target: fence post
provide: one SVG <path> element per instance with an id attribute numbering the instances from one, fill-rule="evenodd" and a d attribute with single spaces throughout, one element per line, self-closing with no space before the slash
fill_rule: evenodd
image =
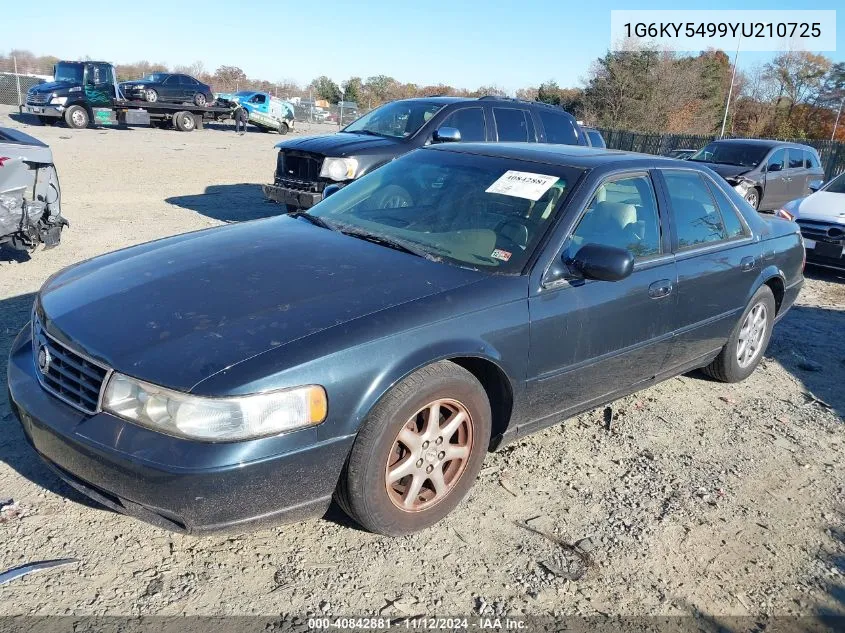
<path id="1" fill-rule="evenodd" d="M 16 60 L 16 56 L 11 56 L 13 57 L 14 71 L 15 73 L 17 86 L 18 102 L 19 108 L 22 103 L 20 79 L 18 72 Z"/>

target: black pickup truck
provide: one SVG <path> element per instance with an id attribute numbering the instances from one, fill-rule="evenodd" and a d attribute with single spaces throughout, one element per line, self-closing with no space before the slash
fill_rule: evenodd
<path id="1" fill-rule="evenodd" d="M 527 142 L 578 145 L 586 144 L 576 119 L 559 107 L 544 104 L 500 97 L 487 96 L 479 98 L 435 97 L 400 100 L 385 104 L 361 117 L 336 134 L 292 139 L 275 145 L 279 150 L 273 184 L 264 185 L 263 190 L 267 198 L 295 209 L 307 209 L 322 200 L 324 188 L 332 184 L 341 186 L 406 153 L 429 144 L 447 142 Z M 379 205 L 383 208 L 408 206 L 401 191 L 385 191 Z"/>

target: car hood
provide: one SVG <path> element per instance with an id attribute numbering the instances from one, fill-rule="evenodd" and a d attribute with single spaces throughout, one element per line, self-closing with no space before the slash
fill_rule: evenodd
<path id="1" fill-rule="evenodd" d="M 724 178 L 728 178 L 749 172 L 754 168 L 744 166 L 730 165 L 699 161 L 691 161 L 696 164 L 706 166 Z"/>
<path id="2" fill-rule="evenodd" d="M 845 223 L 845 194 L 835 193 L 824 191 L 819 191 L 808 196 L 794 201 L 786 205 L 787 210 L 794 214 L 798 219 Z"/>
<path id="3" fill-rule="evenodd" d="M 402 140 L 355 133 L 340 132 L 330 135 L 304 137 L 287 140 L 276 145 L 279 150 L 293 150 L 311 152 L 323 155 L 339 157 L 372 153 L 380 153 L 386 151 L 395 151 L 396 147 L 402 144 Z"/>
<path id="4" fill-rule="evenodd" d="M 46 282 L 39 295 L 39 310 L 50 334 L 74 345 L 118 371 L 162 386 L 188 391 L 213 374 L 256 355 L 324 330 L 419 298 L 454 289 L 484 278 L 485 274 L 427 260 L 312 225 L 303 220 L 284 217 L 244 223 L 169 238 L 95 258 L 59 273 Z"/>
<path id="5" fill-rule="evenodd" d="M 64 90 L 80 84 L 74 82 L 62 81 L 51 81 L 33 86 L 30 90 L 31 92 L 40 93 L 48 93 L 59 90 Z"/>

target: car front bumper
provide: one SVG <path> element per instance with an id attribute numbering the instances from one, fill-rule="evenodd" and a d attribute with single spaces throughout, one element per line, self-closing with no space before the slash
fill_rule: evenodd
<path id="1" fill-rule="evenodd" d="M 323 199 L 322 193 L 310 192 L 287 188 L 276 185 L 265 184 L 262 187 L 265 197 L 273 201 L 290 206 L 305 209 L 311 208 Z"/>
<path id="2" fill-rule="evenodd" d="M 168 436 L 131 424 L 104 411 L 91 416 L 78 411 L 45 392 L 36 377 L 28 324 L 13 343 L 8 366 L 9 401 L 29 443 L 49 466 L 71 486 L 109 508 L 170 530 L 191 533 L 219 531 L 244 531 L 257 525 L 284 523 L 324 514 L 328 506 L 353 437 L 342 437 L 317 442 L 316 434 L 302 436 L 299 431 L 280 438 L 290 440 L 289 450 L 250 460 L 262 452 L 261 442 L 279 442 L 280 437 L 236 443 L 205 443 Z"/>
<path id="3" fill-rule="evenodd" d="M 845 270 L 845 246 L 841 243 L 835 243 L 820 241 L 816 241 L 805 237 L 804 240 L 807 263 L 812 265 L 841 270 Z"/>
<path id="4" fill-rule="evenodd" d="M 33 115 L 53 117 L 62 117 L 66 107 L 59 105 L 31 105 L 27 104 L 27 105 L 22 106 L 23 111 Z"/>

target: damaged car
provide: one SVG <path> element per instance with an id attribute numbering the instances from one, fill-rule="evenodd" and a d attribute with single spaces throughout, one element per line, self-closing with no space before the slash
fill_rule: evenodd
<path id="1" fill-rule="evenodd" d="M 39 140 L 20 131 L 7 128 L 0 128 L 0 245 L 20 251 L 32 251 L 41 244 L 47 249 L 58 246 L 62 229 L 69 224 L 61 215 L 61 192 L 57 173 L 50 148 Z"/>
<path id="2" fill-rule="evenodd" d="M 814 148 L 806 145 L 777 141 L 753 139 L 724 139 L 713 141 L 687 159 L 692 162 L 703 163 L 721 176 L 754 208 L 761 211 L 773 211 L 789 201 L 809 194 L 811 185 L 822 182 L 824 174 L 818 153 Z"/>
<path id="3" fill-rule="evenodd" d="M 37 293 L 30 321 L 11 345 L 7 375 L 11 409 L 36 453 L 70 485 L 108 507 L 170 529 L 196 533 L 301 519 L 325 513 L 333 498 L 359 525 L 380 534 L 403 535 L 431 526 L 454 510 L 474 485 L 488 451 L 616 399 L 699 367 L 721 382 L 741 382 L 759 365 L 776 323 L 790 309 L 802 286 L 804 250 L 797 224 L 756 214 L 718 175 L 688 162 L 593 148 L 542 144 L 448 143 L 413 151 L 340 188 L 326 188 L 326 198 L 309 211 L 207 229 L 142 244 L 81 262 L 52 276 Z M 408 204 L 385 209 L 379 201 L 402 190 Z"/>

